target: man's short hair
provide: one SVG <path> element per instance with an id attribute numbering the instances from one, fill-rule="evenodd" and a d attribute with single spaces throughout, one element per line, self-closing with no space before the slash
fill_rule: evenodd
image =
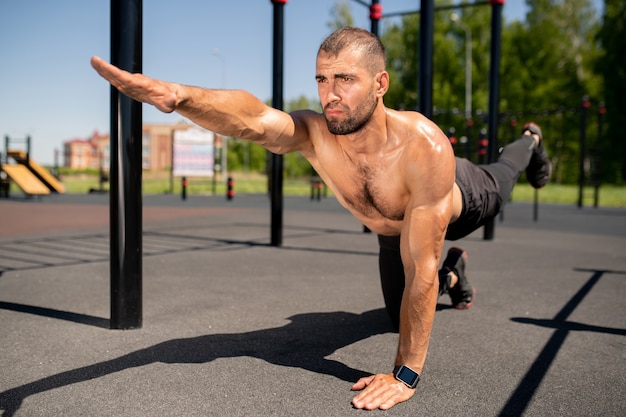
<path id="1" fill-rule="evenodd" d="M 361 51 L 363 57 L 368 64 L 370 71 L 374 74 L 385 70 L 385 63 L 386 55 L 384 46 L 377 36 L 363 29 L 352 27 L 345 27 L 334 32 L 323 41 L 318 51 L 318 57 L 321 52 L 335 56 L 345 49 L 349 48 L 353 50 Z"/>

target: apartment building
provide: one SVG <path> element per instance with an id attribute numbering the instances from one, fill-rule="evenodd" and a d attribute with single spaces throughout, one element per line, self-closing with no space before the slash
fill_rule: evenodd
<path id="1" fill-rule="evenodd" d="M 187 123 L 179 123 L 174 125 L 156 124 L 144 124 L 142 128 L 142 169 L 148 171 L 162 171 L 172 167 L 172 155 L 174 132 L 188 129 L 195 125 Z M 63 166 L 74 169 L 101 169 L 107 172 L 110 166 L 110 134 L 100 134 L 97 130 L 89 138 L 76 138 L 63 143 Z M 221 142 L 219 136 L 216 141 Z"/>

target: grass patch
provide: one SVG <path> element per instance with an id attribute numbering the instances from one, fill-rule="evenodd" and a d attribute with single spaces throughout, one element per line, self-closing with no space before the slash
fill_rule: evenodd
<path id="1" fill-rule="evenodd" d="M 143 194 L 182 194 L 182 182 L 180 178 L 171 179 L 167 173 L 144 173 L 142 180 Z M 251 174 L 232 172 L 235 193 L 248 194 L 259 194 L 266 193 L 268 189 L 268 181 L 265 176 L 258 174 Z M 188 195 L 226 195 L 227 183 L 219 177 L 215 182 L 210 178 L 193 178 L 188 178 L 188 186 L 187 191 Z M 81 175 L 66 175 L 61 178 L 67 193 L 81 194 L 88 193 L 90 189 L 100 189 L 97 175 L 79 174 Z M 285 178 L 283 182 L 283 195 L 300 196 L 309 196 L 311 192 L 310 178 Z M 109 184 L 105 183 L 103 188 L 108 189 Z M 329 189 L 327 195 L 332 195 Z M 15 192 L 19 191 L 16 187 Z"/>
<path id="2" fill-rule="evenodd" d="M 579 187 L 575 185 L 548 184 L 546 187 L 537 191 L 538 197 L 538 201 L 544 203 L 566 204 L 577 205 L 579 197 Z M 598 205 L 601 207 L 626 207 L 626 187 L 620 187 L 612 185 L 604 185 L 599 188 L 598 199 Z M 512 195 L 512 200 L 517 201 L 530 202 L 534 201 L 535 189 L 527 184 L 517 184 L 514 189 Z M 595 195 L 594 187 L 585 187 L 583 191 L 583 206 L 593 206 Z"/>
<path id="3" fill-rule="evenodd" d="M 181 178 L 176 178 L 172 181 L 167 172 L 152 173 L 143 172 L 143 194 L 181 194 L 182 189 Z M 570 204 L 575 206 L 578 201 L 578 185 L 571 185 L 550 184 L 538 191 L 538 198 L 540 203 Z M 233 172 L 235 194 L 260 194 L 268 192 L 268 181 L 264 174 Z M 99 189 L 98 175 L 82 173 L 75 175 L 63 175 L 61 179 L 66 188 L 67 193 L 79 194 L 88 193 L 90 189 Z M 210 178 L 188 178 L 188 195 L 225 195 L 227 187 L 225 181 L 219 178 L 215 182 Z M 599 207 L 617 207 L 626 208 L 626 187 L 610 185 L 602 185 L 599 190 Z M 283 193 L 288 196 L 310 196 L 311 192 L 310 178 L 284 178 Z M 529 202 L 534 201 L 535 189 L 524 183 L 520 183 L 513 189 L 512 201 Z M 585 206 L 594 206 L 594 187 L 585 187 L 583 195 L 583 202 Z M 21 193 L 13 183 L 11 187 L 11 193 Z M 332 196 L 332 192 L 327 189 L 327 195 Z M 104 188 L 108 189 L 108 183 L 104 183 Z"/>

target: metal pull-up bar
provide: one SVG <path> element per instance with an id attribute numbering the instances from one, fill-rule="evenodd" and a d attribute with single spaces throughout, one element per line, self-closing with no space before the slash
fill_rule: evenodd
<path id="1" fill-rule="evenodd" d="M 113 329 L 127 329 L 140 328 L 142 324 L 142 149 L 142 105 L 119 92 L 115 87 L 111 86 L 110 107 L 110 144 L 111 148 L 110 171 L 110 294 L 111 313 L 110 326 Z M 142 72 L 142 0 L 111 0 L 111 64 L 133 73 Z"/>
<path id="2" fill-rule="evenodd" d="M 284 10 L 287 0 L 271 0 L 273 5 L 273 82 L 272 107 L 279 110 L 283 110 L 283 71 L 284 65 L 283 61 L 284 55 Z M 282 242 L 283 216 L 283 156 L 271 153 L 271 188 L 270 192 L 271 196 L 271 246 L 280 246 Z"/>
<path id="3" fill-rule="evenodd" d="M 142 324 L 142 228 L 142 123 L 141 104 L 125 96 L 111 86 L 110 130 L 111 134 L 110 244 L 111 328 L 118 329 L 140 328 Z M 142 72 L 142 0 L 111 0 L 111 63 L 125 70 L 135 73 Z M 420 57 L 420 96 L 419 109 L 430 118 L 432 111 L 432 50 L 434 11 L 433 0 L 421 0 Z M 496 159 L 501 21 L 503 0 L 488 0 L 493 7 L 489 108 L 489 154 L 490 162 Z M 283 81 L 284 7 L 288 0 L 271 0 L 274 10 L 273 107 L 283 110 Z M 282 245 L 283 187 L 283 165 L 282 156 L 273 154 L 271 174 L 271 245 L 278 246 Z M 372 0 L 370 15 L 373 33 L 378 34 L 378 21 L 383 17 L 382 8 L 378 0 Z M 485 227 L 485 239 L 493 239 L 493 222 Z"/>

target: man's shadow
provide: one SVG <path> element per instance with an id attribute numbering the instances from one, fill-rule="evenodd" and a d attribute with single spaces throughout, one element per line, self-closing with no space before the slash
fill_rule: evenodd
<path id="1" fill-rule="evenodd" d="M 291 322 L 285 326 L 242 333 L 216 334 L 167 341 L 106 361 L 53 375 L 0 393 L 0 410 L 4 410 L 3 417 L 13 416 L 27 396 L 104 376 L 131 368 L 156 363 L 207 363 L 219 358 L 247 356 L 257 358 L 276 365 L 300 368 L 316 373 L 330 375 L 349 382 L 356 382 L 359 378 L 370 374 L 364 371 L 352 368 L 340 362 L 324 358 L 337 350 L 374 335 L 386 333 L 393 331 L 385 309 L 378 309 L 358 314 L 343 312 L 313 313 L 295 315 L 289 318 Z"/>

